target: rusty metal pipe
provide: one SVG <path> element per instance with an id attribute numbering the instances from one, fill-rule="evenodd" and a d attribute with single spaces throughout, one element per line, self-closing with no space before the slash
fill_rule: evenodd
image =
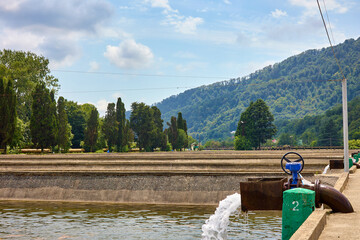
<path id="1" fill-rule="evenodd" d="M 352 164 L 355 165 L 358 170 L 360 168 L 360 164 L 355 162 Z"/>
<path id="2" fill-rule="evenodd" d="M 353 208 L 350 202 L 346 197 L 346 196 L 334 188 L 329 186 L 323 185 L 318 182 L 313 186 L 310 186 L 306 185 L 300 186 L 303 188 L 314 190 L 316 195 L 321 196 L 319 197 L 315 197 L 318 199 L 319 203 L 322 203 L 327 205 L 334 211 L 332 212 L 350 213 L 354 212 Z"/>

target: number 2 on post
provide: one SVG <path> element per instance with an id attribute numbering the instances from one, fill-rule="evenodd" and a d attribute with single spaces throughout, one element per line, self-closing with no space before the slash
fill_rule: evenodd
<path id="1" fill-rule="evenodd" d="M 300 210 L 296 208 L 299 206 L 299 202 L 298 201 L 294 201 L 291 203 L 295 205 L 292 209 L 292 211 L 298 211 Z"/>

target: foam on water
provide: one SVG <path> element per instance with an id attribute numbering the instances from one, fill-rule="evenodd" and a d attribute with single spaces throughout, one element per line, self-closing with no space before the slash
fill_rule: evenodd
<path id="1" fill-rule="evenodd" d="M 314 184 L 307 180 L 299 173 L 299 175 L 303 185 L 314 186 Z"/>
<path id="2" fill-rule="evenodd" d="M 330 166 L 331 165 L 327 165 L 324 169 L 322 173 L 322 174 L 326 174 Z"/>
<path id="3" fill-rule="evenodd" d="M 205 223 L 202 227 L 202 240 L 222 240 L 227 239 L 227 228 L 229 224 L 229 219 L 230 215 L 236 213 L 241 205 L 241 201 L 240 194 L 236 193 L 235 194 L 227 196 L 224 200 L 220 201 L 218 206 L 215 212 Z"/>

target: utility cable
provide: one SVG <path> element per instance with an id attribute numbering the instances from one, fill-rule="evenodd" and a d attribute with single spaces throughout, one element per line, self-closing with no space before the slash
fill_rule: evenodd
<path id="1" fill-rule="evenodd" d="M 66 94 L 73 93 L 91 93 L 106 92 L 110 92 L 129 91 L 138 91 L 157 90 L 161 90 L 180 89 L 186 89 L 199 88 L 199 86 L 186 86 L 182 87 L 173 87 L 153 88 L 131 88 L 127 89 L 101 90 L 88 90 L 68 91 L 61 91 L 61 90 L 57 93 L 61 94 L 68 93 Z M 296 83 L 316 82 L 335 82 L 342 81 L 342 79 L 335 79 L 331 80 L 299 80 L 291 81 L 291 83 L 298 82 Z M 249 83 L 243 82 L 245 83 L 241 83 L 245 86 L 254 86 L 263 85 L 263 83 Z M 11 96 L 9 94 L 0 94 L 0 98 L 1 97 Z"/>
<path id="2" fill-rule="evenodd" d="M 181 78 L 190 78 L 207 79 L 211 78 L 212 79 L 232 79 L 228 77 L 223 77 L 217 76 L 219 77 L 213 76 L 201 76 L 181 75 L 173 75 L 153 74 L 149 74 L 131 73 L 111 72 L 90 72 L 86 71 L 70 70 L 50 70 L 53 72 L 72 73 L 92 74 L 111 75 L 117 75 L 134 76 L 153 77 L 162 77 Z"/>
<path id="3" fill-rule="evenodd" d="M 109 90 L 93 90 L 75 91 L 59 91 L 59 93 L 90 93 L 105 92 L 109 92 L 126 91 L 138 91 L 155 90 L 161 90 L 178 89 L 184 89 L 195 88 L 194 86 L 190 86 L 188 87 L 176 87 L 158 88 L 133 88 L 127 89 Z"/>
<path id="4" fill-rule="evenodd" d="M 320 12 L 323 23 L 328 39 L 329 42 L 335 59 L 341 73 L 343 77 L 344 80 L 345 78 L 345 77 L 340 64 L 337 58 L 331 41 L 324 18 L 322 12 L 319 2 L 319 0 L 317 0 L 318 7 Z"/>
<path id="5" fill-rule="evenodd" d="M 332 29 L 330 21 L 328 14 L 327 8 L 326 7 L 325 0 L 323 0 L 323 4 L 325 9 L 326 14 L 329 26 L 332 38 L 333 44 L 336 45 Z"/>

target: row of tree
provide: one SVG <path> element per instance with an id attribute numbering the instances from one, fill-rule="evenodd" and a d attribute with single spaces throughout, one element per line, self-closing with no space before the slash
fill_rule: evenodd
<path id="1" fill-rule="evenodd" d="M 277 121 L 277 124 L 280 129 L 279 134 L 279 145 L 285 145 L 324 146 L 340 146 L 343 144 L 342 121 L 342 105 L 340 104 L 330 109 L 323 114 L 312 116 L 307 116 L 300 119 Z M 349 140 L 353 140 L 360 139 L 360 96 L 356 97 L 348 103 L 349 136 Z"/>
<path id="2" fill-rule="evenodd" d="M 0 149 L 17 149 L 34 147 L 43 149 L 50 148 L 54 151 L 67 151 L 70 147 L 75 148 L 82 147 L 91 152 L 107 147 L 111 151 L 128 151 L 130 147 L 134 147 L 134 140 L 140 150 L 151 151 L 157 148 L 164 150 L 181 149 L 188 147 L 188 139 L 186 121 L 182 118 L 182 114 L 178 112 L 178 118 L 171 116 L 171 123 L 167 123 L 170 128 L 164 129 L 160 110 L 155 106 L 151 107 L 143 103 L 132 103 L 130 120 L 125 118 L 126 109 L 120 97 L 116 103 L 109 103 L 104 117 L 100 117 L 96 107 L 90 104 L 84 104 L 80 105 L 75 102 L 59 97 L 56 103 L 55 97 L 59 88 L 58 80 L 51 75 L 48 67 L 49 61 L 45 58 L 29 52 L 2 50 L 0 54 Z"/>

